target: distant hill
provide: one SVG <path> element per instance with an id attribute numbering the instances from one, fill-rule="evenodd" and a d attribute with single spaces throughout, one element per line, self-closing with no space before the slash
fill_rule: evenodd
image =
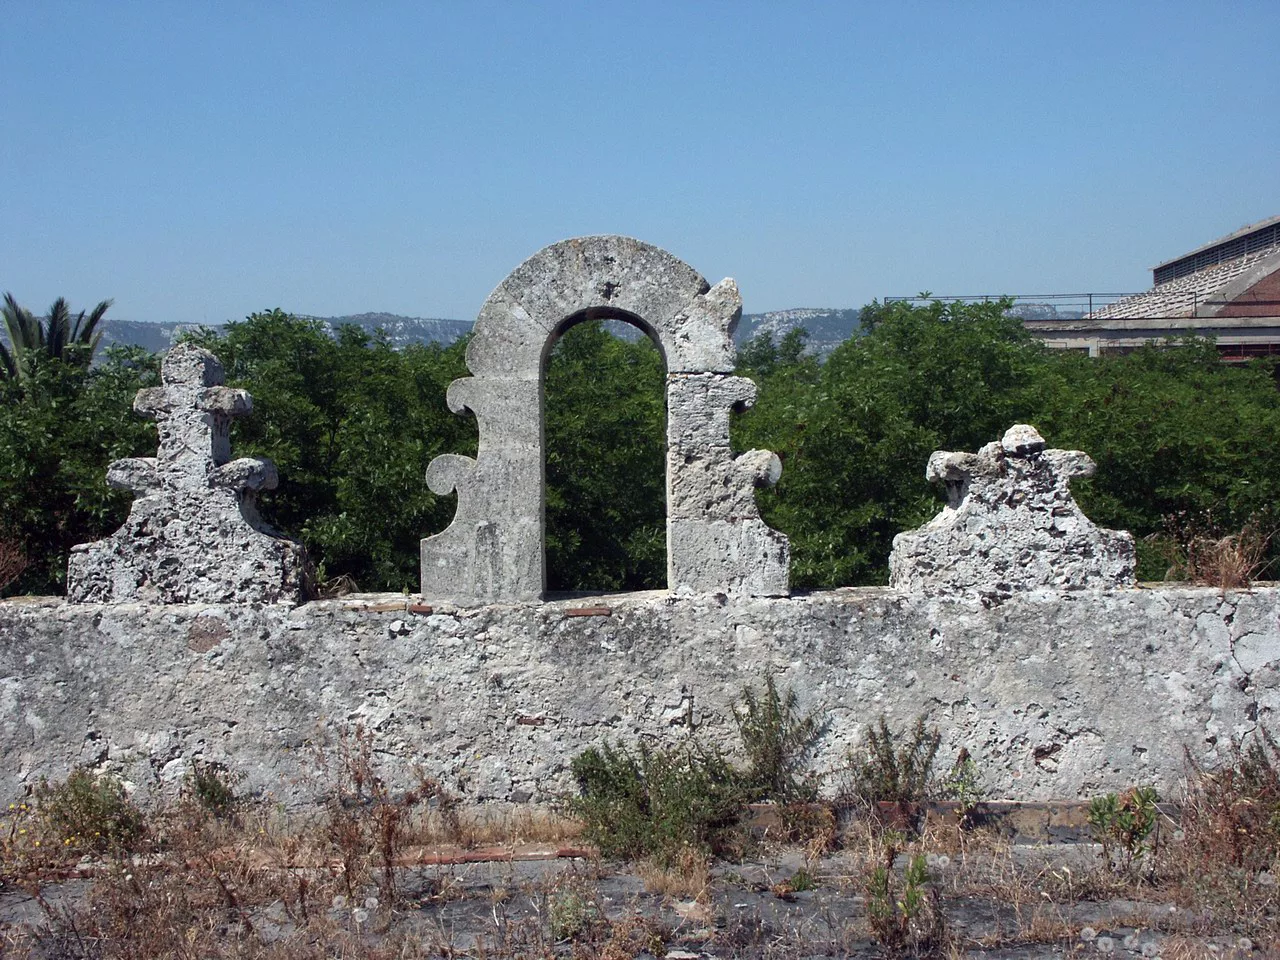
<path id="1" fill-rule="evenodd" d="M 381 329 L 394 347 L 403 347 L 413 343 L 435 343 L 449 344 L 470 331 L 473 325 L 471 321 L 434 318 L 416 318 L 378 312 L 335 317 L 313 317 L 301 315 L 305 319 L 319 320 L 330 333 L 343 325 L 355 325 L 372 334 Z"/>
<path id="2" fill-rule="evenodd" d="M 855 309 L 818 309 L 801 308 L 757 314 L 743 314 L 736 331 L 735 340 L 741 345 L 763 331 L 779 339 L 792 329 L 803 326 L 811 334 L 808 343 L 811 352 L 824 354 L 860 330 L 859 311 Z M 372 334 L 381 328 L 393 345 L 401 348 L 412 343 L 450 343 L 471 330 L 472 322 L 450 319 L 409 317 L 379 312 L 332 317 L 299 316 L 319 322 L 331 333 L 344 323 L 357 326 Z M 157 324 L 108 318 L 104 322 L 103 344 L 120 343 L 138 345 L 152 352 L 166 351 L 182 331 L 197 328 L 194 324 Z M 626 338 L 641 336 L 639 332 L 625 323 L 611 323 L 610 330 Z M 217 330 L 222 324 L 209 324 Z"/>
<path id="3" fill-rule="evenodd" d="M 758 314 L 743 314 L 734 337 L 737 344 L 743 344 L 761 333 L 769 333 L 777 341 L 797 327 L 802 327 L 809 332 L 808 348 L 810 352 L 824 356 L 840 343 L 860 333 L 860 309 L 795 308 Z"/>
<path id="4" fill-rule="evenodd" d="M 1050 303 L 1026 302 L 1020 302 L 1015 304 L 1009 309 L 1008 314 L 1025 321 L 1030 320 L 1055 320 L 1082 319 L 1086 314 L 1087 310 L 1073 306 L 1061 306 Z"/>
<path id="5" fill-rule="evenodd" d="M 101 343 L 102 347 L 117 344 L 141 346 L 148 351 L 154 353 L 168 350 L 182 330 L 198 329 L 199 325 L 191 324 L 172 324 L 152 323 L 114 319 L 108 316 L 102 323 L 103 336 Z"/>
<path id="6" fill-rule="evenodd" d="M 357 326 L 372 334 L 381 328 L 395 347 L 402 347 L 412 343 L 450 343 L 471 330 L 472 322 L 447 319 L 405 317 L 387 313 L 374 312 L 337 317 L 316 317 L 300 315 L 303 319 L 318 320 L 331 335 L 337 327 L 348 324 Z M 153 353 L 168 350 L 182 331 L 200 328 L 195 324 L 159 324 L 108 318 L 103 323 L 103 346 L 118 343 L 140 346 Z M 223 324 L 208 324 L 209 329 L 220 329 Z"/>
<path id="7" fill-rule="evenodd" d="M 743 314 L 734 333 L 735 343 L 740 346 L 762 333 L 768 333 L 777 341 L 797 327 L 804 327 L 810 334 L 807 344 L 807 352 L 819 355 L 826 355 L 837 345 L 860 331 L 860 309 L 796 308 L 757 314 Z M 608 321 L 605 326 L 608 330 L 623 339 L 634 340 L 643 335 L 637 329 L 622 321 Z"/>

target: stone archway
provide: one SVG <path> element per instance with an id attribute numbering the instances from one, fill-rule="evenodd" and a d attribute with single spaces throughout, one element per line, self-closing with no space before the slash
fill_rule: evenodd
<path id="1" fill-rule="evenodd" d="M 668 587 L 673 593 L 704 592 L 773 596 L 788 593 L 789 545 L 786 537 L 764 525 L 754 501 L 754 488 L 776 482 L 782 469 L 774 453 L 752 450 L 735 458 L 729 444 L 729 412 L 752 405 L 757 389 L 751 380 L 733 375 L 735 356 L 732 333 L 742 309 L 736 284 L 728 278 L 712 287 L 691 267 L 657 247 L 623 236 L 575 238 L 548 246 L 516 268 L 488 297 L 478 316 L 465 358 L 473 376 L 452 382 L 446 396 L 452 411 L 473 413 L 479 425 L 477 458 L 448 454 L 432 460 L 426 482 L 438 496 L 457 491 L 458 509 L 450 527 L 421 541 L 423 597 L 466 605 L 537 600 L 545 590 L 542 381 L 545 356 L 561 332 L 584 319 L 624 319 L 649 333 L 662 351 L 667 368 L 667 513 Z"/>

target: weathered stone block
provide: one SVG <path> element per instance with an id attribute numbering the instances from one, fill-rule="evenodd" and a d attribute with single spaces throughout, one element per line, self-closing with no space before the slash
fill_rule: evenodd
<path id="1" fill-rule="evenodd" d="M 777 456 L 769 451 L 751 450 L 735 458 L 727 447 L 708 448 L 705 454 L 683 453 L 675 449 L 668 449 L 667 488 L 667 512 L 669 518 L 721 520 L 759 519 L 760 515 L 755 499 L 756 489 L 776 484 L 781 474 L 781 464 Z"/>
<path id="2" fill-rule="evenodd" d="M 312 802 L 326 785 L 309 746 L 361 722 L 375 736 L 379 764 L 393 792 L 412 788 L 421 769 L 470 801 L 554 801 L 573 788 L 569 764 L 580 751 L 603 742 L 680 742 L 694 722 L 701 741 L 733 751 L 738 741 L 730 710 L 744 688 L 770 675 L 825 721 L 814 765 L 834 790 L 848 751 L 883 714 L 896 730 L 923 714 L 944 736 L 938 763 L 947 765 L 962 746 L 972 753 L 990 799 L 1085 799 L 1143 782 L 1173 795 L 1184 772 L 1184 747 L 1206 768 L 1230 759 L 1233 745 L 1280 718 L 1280 589 L 1261 585 L 1247 591 L 1183 588 L 1021 592 L 992 607 L 967 597 L 911 595 L 883 587 L 822 591 L 787 599 L 643 593 L 609 597 L 609 617 L 565 617 L 584 601 L 457 607 L 438 603 L 432 616 L 407 616 L 402 596 L 311 603 L 298 607 L 198 603 L 186 606 L 84 605 L 28 598 L 0 602 L 0 794 L 15 800 L 40 777 L 61 778 L 80 762 L 105 767 L 131 781 L 142 796 L 177 792 L 193 760 L 219 761 L 249 776 L 244 788 L 294 806 Z"/>
<path id="3" fill-rule="evenodd" d="M 629 315 L 660 334 L 665 322 L 710 288 L 705 280 L 689 266 L 660 248 L 624 236 L 594 236 L 570 239 L 547 247 L 517 267 L 496 291 L 520 304 L 538 325 L 548 329 L 560 329 L 567 319 L 581 315 Z"/>
<path id="4" fill-rule="evenodd" d="M 698 454 L 711 447 L 729 447 L 731 414 L 748 409 L 754 404 L 757 393 L 756 383 L 747 378 L 716 373 L 698 374 L 667 374 L 667 434 L 669 449 Z"/>
<path id="5" fill-rule="evenodd" d="M 668 587 L 674 593 L 715 593 L 763 597 L 788 595 L 789 590 L 789 571 L 790 551 L 788 539 L 758 519 L 720 520 L 668 518 Z"/>
<path id="6" fill-rule="evenodd" d="M 1033 427 L 1017 424 L 998 442 L 986 445 L 977 454 L 936 452 L 929 459 L 926 476 L 947 486 L 948 506 L 924 527 L 896 536 L 890 560 L 890 585 L 912 591 L 969 593 L 997 600 L 1017 591 L 1040 588 L 1067 590 L 1133 585 L 1135 553 L 1131 534 L 1098 528 L 1081 511 L 1068 488 L 1071 477 L 1092 475 L 1094 462 L 1080 451 L 1049 450 Z"/>
<path id="7" fill-rule="evenodd" d="M 713 372 L 731 374 L 736 367 L 736 353 L 732 338 L 741 315 L 742 303 L 736 283 L 727 277 L 705 293 L 699 295 L 662 324 L 665 335 L 658 339 L 664 343 L 668 373 L 698 373 Z"/>

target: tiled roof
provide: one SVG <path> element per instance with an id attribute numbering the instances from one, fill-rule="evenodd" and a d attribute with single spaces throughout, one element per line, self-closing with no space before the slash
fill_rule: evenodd
<path id="1" fill-rule="evenodd" d="M 1246 272 L 1261 265 L 1269 259 L 1275 259 L 1280 268 L 1280 246 L 1274 246 L 1161 284 L 1148 291 L 1118 300 L 1087 315 L 1092 319 L 1159 318 L 1191 317 L 1208 301 L 1219 300 L 1225 287 Z"/>

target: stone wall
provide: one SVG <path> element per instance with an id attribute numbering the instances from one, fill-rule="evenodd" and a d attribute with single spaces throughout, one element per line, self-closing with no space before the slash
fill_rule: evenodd
<path id="1" fill-rule="evenodd" d="M 729 413 L 754 401 L 755 384 L 734 374 L 732 332 L 742 304 L 732 279 L 714 285 L 664 251 L 628 238 L 604 236 L 553 243 L 517 268 L 485 302 L 466 356 L 471 375 L 450 385 L 449 406 L 479 418 L 478 457 L 441 456 L 427 470 L 432 490 L 459 496 L 451 527 L 422 541 L 422 604 L 386 597 L 308 603 L 311 568 L 302 549 L 260 523 L 253 496 L 277 482 L 269 461 L 230 458 L 229 420 L 251 412 L 251 397 L 225 385 L 216 357 L 190 344 L 174 348 L 162 366 L 163 387 L 139 392 L 134 408 L 159 422 L 158 456 L 114 462 L 107 479 L 138 494 L 127 523 L 108 539 L 76 548 L 68 569 L 69 599 L 0 602 L 0 749 L 4 792 L 16 797 L 41 776 L 62 777 L 76 764 L 121 772 L 143 795 L 176 790 L 194 760 L 221 763 L 246 774 L 248 789 L 300 805 L 317 795 L 322 756 L 357 725 L 371 732 L 393 786 L 408 786 L 420 769 L 472 801 L 547 802 L 571 789 L 567 764 L 580 750 L 606 740 L 733 740 L 732 704 L 746 686 L 771 676 L 826 721 L 817 763 L 833 790 L 849 747 L 882 715 L 900 729 L 922 714 L 942 730 L 950 757 L 963 746 L 975 757 L 993 799 L 1070 799 L 1144 782 L 1168 791 L 1183 772 L 1184 751 L 1211 765 L 1277 710 L 1280 590 L 1135 589 L 1133 538 L 1095 527 L 1075 504 L 1068 483 L 1094 470 L 1086 453 L 1051 449 L 1032 426 L 1018 425 L 976 453 L 938 451 L 926 474 L 947 487 L 948 504 L 931 523 L 896 537 L 887 589 L 849 589 L 789 598 L 789 541 L 760 518 L 753 490 L 777 482 L 782 464 L 769 451 L 732 451 Z M 668 591 L 609 597 L 607 609 L 544 601 L 541 364 L 556 336 L 581 319 L 634 321 L 655 338 L 667 364 L 668 436 Z"/>
<path id="2" fill-rule="evenodd" d="M 963 745 L 975 755 L 993 799 L 1072 799 L 1142 781 L 1170 791 L 1183 772 L 1183 746 L 1202 762 L 1218 760 L 1231 742 L 1274 720 L 1280 701 L 1280 588 L 1244 591 L 1180 588 L 1022 592 L 1005 600 L 915 595 L 884 588 L 848 589 L 787 598 L 631 594 L 594 600 L 410 612 L 404 597 L 351 598 L 299 606 L 74 604 L 52 599 L 0 601 L 0 747 L 3 793 L 14 796 L 42 775 L 61 777 L 76 763 L 115 769 L 144 795 L 176 787 L 193 758 L 224 762 L 248 775 L 247 786 L 291 804 L 305 803 L 317 787 L 315 750 L 358 722 L 373 731 L 380 760 L 400 784 L 419 766 L 472 800 L 548 801 L 570 788 L 566 764 L 583 747 L 606 740 L 677 740 L 693 729 L 710 740 L 732 740 L 729 706 L 744 685 L 770 673 L 828 721 L 817 764 L 834 773 L 846 748 L 882 713 L 900 727 L 922 713 L 943 732 L 946 762 Z M 585 603 L 608 602 L 609 615 L 570 615 Z"/>

